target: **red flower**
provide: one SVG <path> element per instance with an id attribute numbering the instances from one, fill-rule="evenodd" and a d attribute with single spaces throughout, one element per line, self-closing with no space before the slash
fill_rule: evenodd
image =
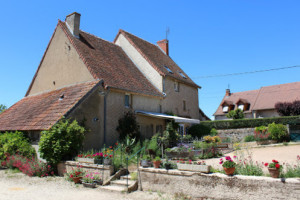
<path id="1" fill-rule="evenodd" d="M 111 159 L 113 155 L 109 155 L 109 156 Z"/>
<path id="2" fill-rule="evenodd" d="M 110 149 L 112 149 L 112 146 L 109 146 Z"/>
<path id="3" fill-rule="evenodd" d="M 278 169 L 280 168 L 280 165 L 278 163 L 274 166 Z"/>
<path id="4" fill-rule="evenodd" d="M 268 163 L 263 164 L 267 167 L 268 165 Z"/>
<path id="5" fill-rule="evenodd" d="M 279 162 L 276 160 L 272 160 L 272 162 L 277 163 Z"/>
<path id="6" fill-rule="evenodd" d="M 73 175 L 71 173 L 70 178 L 73 178 Z"/>
<path id="7" fill-rule="evenodd" d="M 116 141 L 115 145 L 117 146 L 118 144 Z"/>

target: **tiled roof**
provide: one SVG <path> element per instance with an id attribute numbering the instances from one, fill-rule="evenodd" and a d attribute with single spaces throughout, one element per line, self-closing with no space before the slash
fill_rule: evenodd
<path id="1" fill-rule="evenodd" d="M 290 83 L 270 86 L 262 87 L 258 90 L 247 91 L 241 92 L 233 93 L 229 96 L 225 96 L 222 101 L 220 105 L 214 115 L 223 115 L 227 113 L 223 113 L 222 108 L 222 104 L 226 101 L 232 101 L 235 105 L 239 100 L 250 103 L 250 106 L 249 111 L 258 110 L 262 110 L 275 109 L 275 104 L 278 102 L 291 102 L 296 100 L 300 100 L 300 82 L 293 82 L 295 83 Z"/>
<path id="2" fill-rule="evenodd" d="M 295 83 L 291 83 L 276 85 L 264 87 L 261 88 L 255 104 L 253 108 L 253 110 L 255 110 L 274 109 L 277 102 L 291 102 L 295 100 L 300 100 L 300 82 L 293 82 Z"/>
<path id="3" fill-rule="evenodd" d="M 224 115 L 227 114 L 223 112 L 222 107 L 223 103 L 227 102 L 231 102 L 233 104 L 235 104 L 241 99 L 245 99 L 250 103 L 250 107 L 249 110 L 252 110 L 259 90 L 250 90 L 252 91 L 247 91 L 241 92 L 233 93 L 232 92 L 230 96 L 225 96 L 222 101 L 216 112 L 214 113 L 215 117 L 217 115 Z"/>
<path id="4" fill-rule="evenodd" d="M 197 85 L 196 85 L 182 69 L 167 55 L 157 46 L 146 41 L 142 39 L 123 30 L 120 30 L 116 38 L 117 38 L 119 34 L 123 34 L 129 41 L 142 55 L 152 66 L 155 69 L 162 75 L 165 76 L 169 76 L 183 82 L 193 86 L 196 87 L 201 87 Z M 170 73 L 165 67 L 165 66 L 169 68 L 173 73 Z M 179 74 L 181 73 L 187 78 L 184 78 Z"/>
<path id="5" fill-rule="evenodd" d="M 30 96 L 25 97 L 5 111 L 0 115 L 0 131 L 29 130 L 46 130 L 50 128 L 63 116 L 64 116 L 74 108 L 75 108 L 79 101 L 89 94 L 89 92 L 101 81 L 93 81 L 66 87 L 52 91 Z"/>
<path id="6" fill-rule="evenodd" d="M 137 68 L 134 64 L 125 53 L 122 48 L 115 44 L 104 40 L 88 33 L 80 31 L 80 38 L 77 38 L 72 35 L 66 26 L 65 22 L 59 21 L 59 24 L 67 35 L 71 42 L 74 46 L 89 70 L 94 77 L 94 78 L 103 79 L 105 86 L 142 94 L 162 97 L 162 95 L 146 78 Z"/>

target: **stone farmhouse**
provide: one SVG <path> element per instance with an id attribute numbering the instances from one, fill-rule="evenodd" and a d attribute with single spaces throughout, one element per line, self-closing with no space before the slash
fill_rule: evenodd
<path id="1" fill-rule="evenodd" d="M 203 119 L 207 118 L 199 108 L 198 101 L 198 91 L 200 87 L 192 81 L 189 77 L 169 56 L 168 40 L 161 40 L 155 45 L 144 40 L 123 30 L 119 31 L 113 42 L 109 42 L 91 34 L 80 30 L 80 14 L 75 12 L 67 16 L 64 22 L 59 20 L 53 34 L 27 92 L 25 97 L 0 115 L 0 131 L 26 131 L 33 140 L 39 140 L 40 132 L 50 128 L 63 117 L 84 121 L 86 126 L 89 130 L 84 144 L 85 148 L 99 148 L 104 144 L 112 144 L 119 139 L 116 129 L 119 119 L 128 111 L 135 112 L 142 136 L 147 138 L 158 132 L 163 132 L 167 120 L 173 120 L 180 123 L 180 130 L 183 135 L 187 126 L 198 123 Z M 176 116 L 164 114 L 173 112 Z"/>
<path id="2" fill-rule="evenodd" d="M 243 92 L 231 93 L 229 89 L 227 89 L 224 97 L 219 106 L 217 110 L 214 114 L 216 120 L 220 120 L 229 119 L 225 116 L 229 111 L 234 110 L 240 108 L 244 113 L 245 118 L 254 118 L 275 117 L 279 116 L 275 108 L 275 104 L 278 102 L 292 102 L 296 100 L 300 100 L 300 82 L 290 83 L 270 86 L 262 87 L 257 90 L 245 91 Z"/>

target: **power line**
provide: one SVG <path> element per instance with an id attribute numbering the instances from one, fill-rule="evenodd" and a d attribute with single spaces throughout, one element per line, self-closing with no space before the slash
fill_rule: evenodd
<path id="1" fill-rule="evenodd" d="M 193 77 L 193 79 L 197 79 L 210 78 L 221 77 L 230 76 L 234 76 L 248 74 L 258 73 L 265 72 L 281 70 L 287 69 L 296 68 L 300 67 L 300 65 L 294 65 L 296 66 L 283 67 L 279 68 L 275 68 L 263 70 L 250 71 L 246 72 L 233 73 L 227 74 L 221 74 L 211 75 L 205 76 Z"/>

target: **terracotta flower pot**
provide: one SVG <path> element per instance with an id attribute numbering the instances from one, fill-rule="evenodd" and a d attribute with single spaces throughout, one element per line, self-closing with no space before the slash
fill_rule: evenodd
<path id="1" fill-rule="evenodd" d="M 270 175 L 270 176 L 274 178 L 278 178 L 280 173 L 279 169 L 275 168 L 268 168 Z"/>
<path id="2" fill-rule="evenodd" d="M 235 167 L 229 168 L 227 168 L 223 167 L 226 174 L 232 176 L 233 175 L 235 171 Z"/>
<path id="3" fill-rule="evenodd" d="M 159 168 L 159 167 L 161 163 L 161 161 L 153 161 L 154 168 Z"/>
<path id="4" fill-rule="evenodd" d="M 74 183 L 77 184 L 77 183 L 81 183 L 81 181 L 82 177 L 74 177 L 72 178 Z"/>

